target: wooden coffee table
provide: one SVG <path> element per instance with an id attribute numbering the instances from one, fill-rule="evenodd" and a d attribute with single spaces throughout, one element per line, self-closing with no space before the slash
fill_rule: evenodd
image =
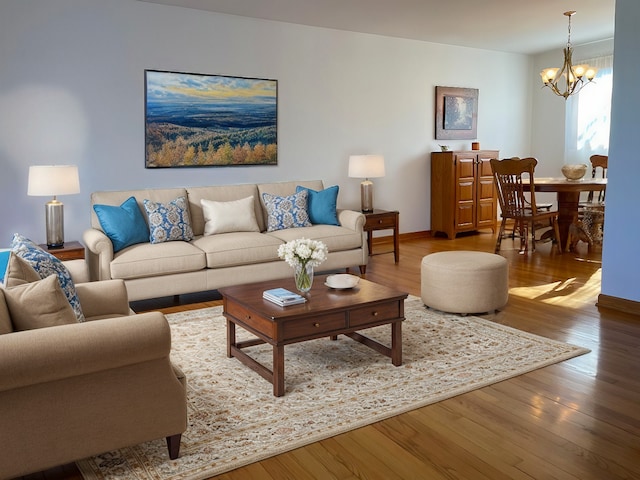
<path id="1" fill-rule="evenodd" d="M 331 289 L 324 285 L 326 277 L 316 275 L 312 289 L 306 296 L 308 301 L 304 304 L 281 307 L 261 298 L 263 291 L 272 288 L 283 287 L 295 292 L 293 279 L 263 282 L 223 288 L 218 291 L 223 297 L 223 313 L 227 320 L 227 357 L 234 357 L 272 383 L 274 396 L 284 396 L 284 345 L 325 337 L 335 340 L 339 334 L 343 334 L 391 358 L 392 364 L 399 367 L 402 363 L 402 322 L 404 318 L 404 301 L 409 294 L 362 279 L 356 288 L 343 290 Z M 273 348 L 273 371 L 246 354 L 243 349 L 263 343 L 271 344 Z M 356 332 L 368 328 L 391 324 L 391 348 Z M 236 325 L 251 333 L 257 338 L 244 341 L 236 341 Z"/>

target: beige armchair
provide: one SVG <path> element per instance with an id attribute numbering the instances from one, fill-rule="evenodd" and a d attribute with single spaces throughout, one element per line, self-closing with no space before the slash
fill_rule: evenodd
<path id="1" fill-rule="evenodd" d="M 6 300 L 7 291 L 0 289 L 0 420 L 0 478 L 11 478 L 46 469 L 108 451 L 166 437 L 170 459 L 178 457 L 181 434 L 187 426 L 185 377 L 170 361 L 171 338 L 169 326 L 163 314 L 154 312 L 131 316 L 124 282 L 119 279 L 101 282 L 79 283 L 76 288 L 87 322 L 12 332 L 11 311 Z"/>

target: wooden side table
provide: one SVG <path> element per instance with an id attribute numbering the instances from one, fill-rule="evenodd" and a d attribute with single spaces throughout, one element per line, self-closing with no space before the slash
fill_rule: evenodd
<path id="1" fill-rule="evenodd" d="M 372 236 L 372 232 L 375 230 L 384 230 L 393 229 L 393 240 L 394 248 L 393 250 L 395 263 L 399 263 L 399 212 L 374 209 L 373 212 L 363 212 L 366 218 L 364 229 L 367 233 L 367 238 L 369 253 L 369 255 L 373 255 Z M 383 252 L 387 254 L 391 252 Z"/>
<path id="2" fill-rule="evenodd" d="M 65 242 L 63 246 L 58 248 L 48 248 L 46 244 L 41 244 L 39 245 L 42 249 L 51 254 L 62 261 L 85 259 L 85 247 L 78 241 L 68 241 L 70 242 Z"/>

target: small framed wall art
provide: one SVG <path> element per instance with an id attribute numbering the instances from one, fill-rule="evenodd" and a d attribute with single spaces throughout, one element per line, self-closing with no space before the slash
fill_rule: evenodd
<path id="1" fill-rule="evenodd" d="M 477 123 L 478 101 L 479 89 L 436 86 L 435 136 L 437 140 L 446 139 L 473 139 L 477 138 Z"/>
<path id="2" fill-rule="evenodd" d="M 277 80 L 145 70 L 145 168 L 220 166 L 277 165 Z"/>

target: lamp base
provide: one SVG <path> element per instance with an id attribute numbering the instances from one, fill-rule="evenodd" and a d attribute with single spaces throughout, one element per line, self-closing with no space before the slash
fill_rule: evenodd
<path id="1" fill-rule="evenodd" d="M 362 212 L 367 213 L 373 212 L 373 182 L 367 179 L 361 183 L 361 206 Z"/>
<path id="2" fill-rule="evenodd" d="M 53 199 L 45 205 L 46 229 L 46 241 L 48 248 L 59 248 L 64 246 L 64 221 L 63 204 L 55 199 Z"/>

